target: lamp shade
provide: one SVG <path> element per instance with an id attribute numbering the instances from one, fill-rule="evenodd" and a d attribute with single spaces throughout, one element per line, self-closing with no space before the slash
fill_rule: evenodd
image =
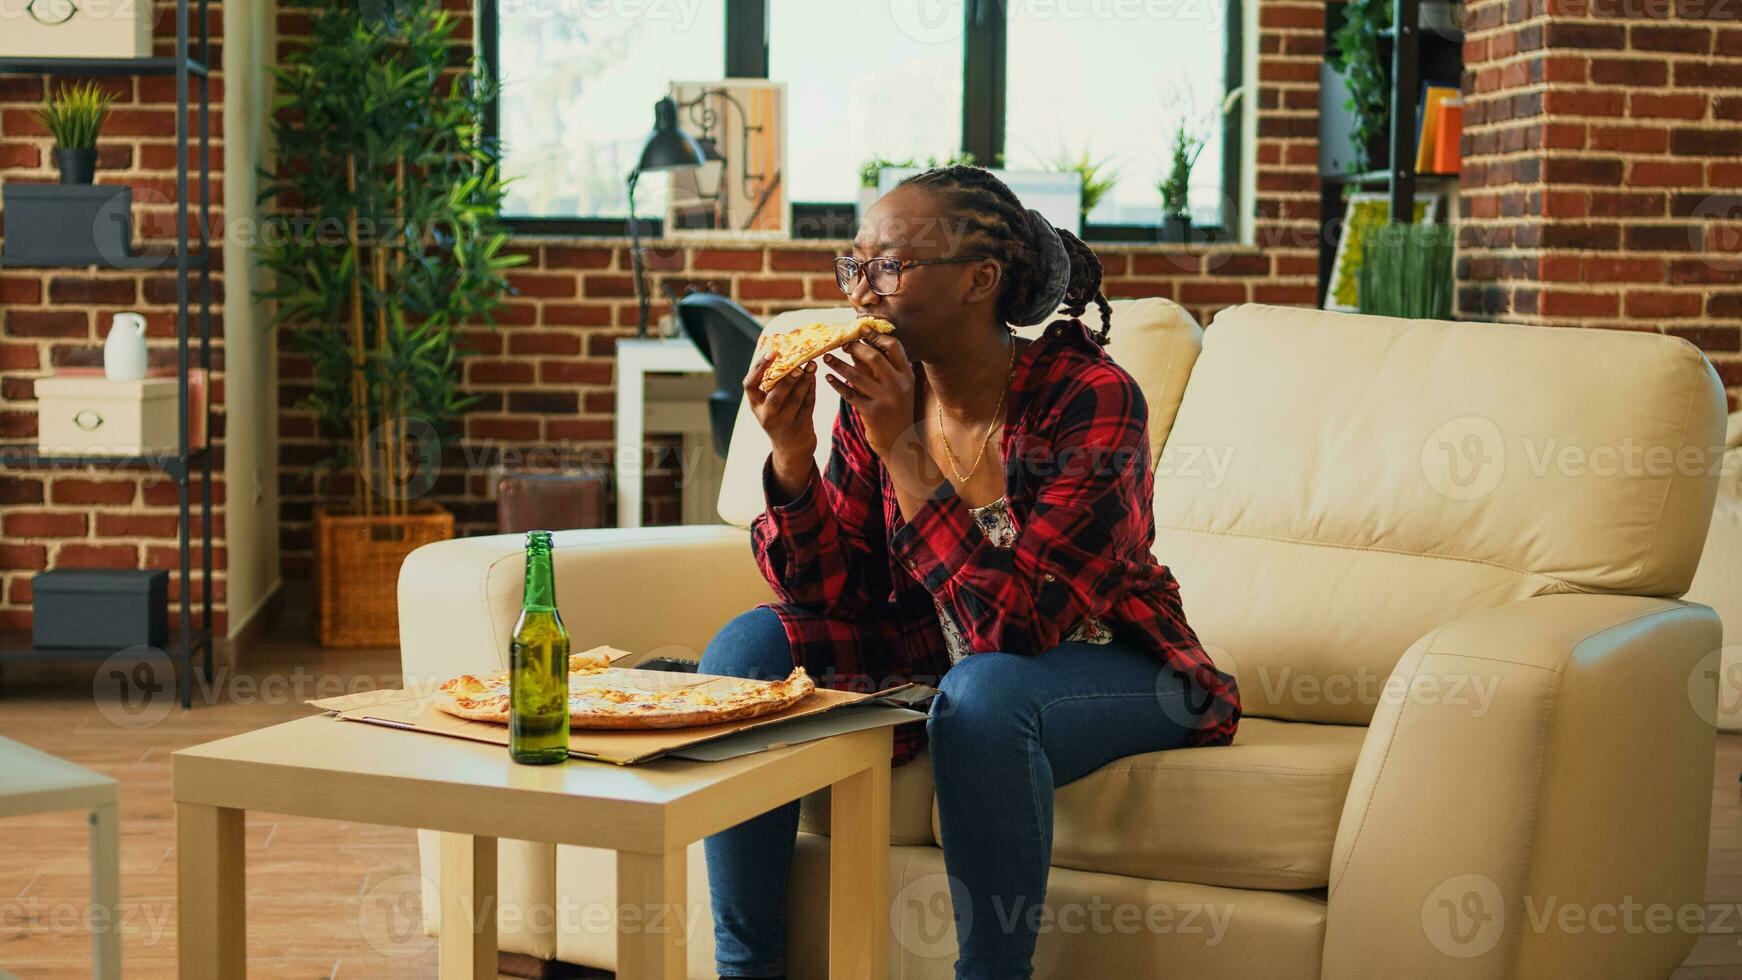
<path id="1" fill-rule="evenodd" d="M 655 108 L 655 125 L 646 140 L 636 169 L 641 172 L 700 166 L 707 161 L 704 151 L 695 139 L 677 127 L 677 106 L 669 96 L 657 101 Z"/>

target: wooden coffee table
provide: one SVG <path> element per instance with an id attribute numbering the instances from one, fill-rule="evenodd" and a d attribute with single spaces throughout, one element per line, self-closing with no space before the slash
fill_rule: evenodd
<path id="1" fill-rule="evenodd" d="M 252 810 L 440 831 L 442 928 L 438 942 L 440 977 L 496 977 L 496 915 L 472 916 L 471 909 L 495 909 L 497 838 L 615 849 L 618 910 L 631 910 L 648 928 L 618 929 L 617 975 L 624 980 L 681 980 L 686 972 L 687 913 L 685 849 L 690 843 L 825 786 L 832 786 L 828 955 L 831 977 L 882 980 L 887 970 L 889 780 L 892 731 L 882 726 L 718 762 L 658 760 L 627 767 L 577 760 L 550 766 L 514 765 L 501 746 L 314 716 L 173 752 L 172 774 L 177 826 L 179 974 L 185 980 L 231 980 L 245 975 L 243 815 Z M 451 927 L 471 919 L 472 930 Z"/>

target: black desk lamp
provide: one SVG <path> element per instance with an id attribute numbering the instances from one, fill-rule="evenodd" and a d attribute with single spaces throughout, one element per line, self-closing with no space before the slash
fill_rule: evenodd
<path id="1" fill-rule="evenodd" d="M 629 212 L 628 222 L 632 244 L 633 273 L 638 304 L 638 336 L 645 338 L 648 332 L 649 300 L 644 280 L 642 251 L 635 212 L 634 192 L 639 178 L 643 172 L 701 166 L 711 158 L 697 140 L 677 127 L 677 106 L 673 99 L 666 97 L 656 103 L 654 128 L 648 135 L 637 164 L 627 177 Z"/>

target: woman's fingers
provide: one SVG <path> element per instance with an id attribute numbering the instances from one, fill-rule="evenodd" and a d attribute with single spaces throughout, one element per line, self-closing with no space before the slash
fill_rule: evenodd
<path id="1" fill-rule="evenodd" d="M 858 405 L 867 400 L 866 395 L 833 375 L 826 375 L 826 379 L 839 394 L 841 398 L 851 404 Z"/>
<path id="2" fill-rule="evenodd" d="M 896 370 L 906 373 L 912 373 L 912 367 L 900 342 L 892 336 L 879 333 L 874 333 L 865 339 L 864 343 L 882 355 Z"/>

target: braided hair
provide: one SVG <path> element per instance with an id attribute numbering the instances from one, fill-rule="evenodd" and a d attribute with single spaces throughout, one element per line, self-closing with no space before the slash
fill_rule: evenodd
<path id="1" fill-rule="evenodd" d="M 959 214 L 967 223 L 965 241 L 971 240 L 979 249 L 999 260 L 1004 270 L 1004 280 L 995 313 L 1005 323 L 1015 322 L 1018 315 L 1042 300 L 1047 278 L 1042 268 L 1043 258 L 1030 230 L 1028 211 L 1009 187 L 985 168 L 959 164 L 932 168 L 901 180 L 898 186 L 914 185 L 931 193 L 944 207 Z M 1066 229 L 1056 229 L 1070 262 L 1069 279 L 1062 305 L 1068 316 L 1079 318 L 1092 300 L 1099 309 L 1102 329 L 1092 337 L 1104 347 L 1108 342 L 1111 325 L 1111 308 L 1101 290 L 1103 267 L 1093 250 Z"/>

